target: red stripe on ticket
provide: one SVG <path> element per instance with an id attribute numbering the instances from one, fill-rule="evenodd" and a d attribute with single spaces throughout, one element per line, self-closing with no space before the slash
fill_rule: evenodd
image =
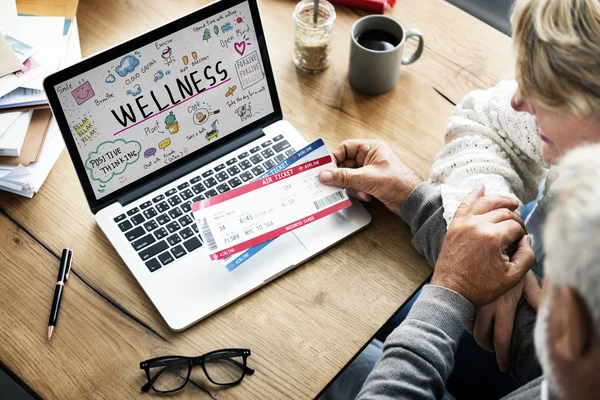
<path id="1" fill-rule="evenodd" d="M 219 260 L 225 258 L 271 239 L 309 224 L 352 205 L 351 200 L 347 199 L 346 200 L 331 207 L 322 210 L 309 216 L 290 223 L 280 228 L 241 243 L 235 245 L 218 252 L 209 255 L 212 260 Z M 327 159 L 331 157 L 323 157 Z"/>
<path id="2" fill-rule="evenodd" d="M 224 193 L 192 204 L 192 211 L 195 212 L 215 205 L 239 196 L 262 187 L 267 186 L 280 181 L 291 177 L 299 173 L 324 165 L 333 161 L 332 156 L 328 155 L 320 158 L 266 177 L 239 187 Z"/>

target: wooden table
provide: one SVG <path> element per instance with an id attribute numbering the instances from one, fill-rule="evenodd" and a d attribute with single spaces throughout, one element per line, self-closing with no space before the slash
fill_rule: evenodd
<path id="1" fill-rule="evenodd" d="M 169 330 L 93 220 L 66 152 L 62 154 L 39 193 L 31 200 L 1 192 L 0 198 L 0 359 L 4 367 L 22 380 L 32 391 L 45 398 L 142 398 L 139 390 L 145 379 L 137 364 L 142 360 L 165 354 L 198 355 L 214 349 L 226 347 L 249 347 L 253 353 L 248 363 L 258 372 L 236 387 L 220 391 L 207 385 L 216 398 L 311 398 L 317 395 L 372 337 L 426 279 L 432 270 L 411 246 L 409 229 L 379 204 L 367 205 L 374 222 L 365 230 L 213 316 L 178 334 Z M 442 146 L 445 121 L 452 111 L 452 102 L 458 102 L 469 90 L 486 87 L 513 74 L 509 38 L 441 0 L 400 0 L 391 13 L 407 27 L 419 27 L 426 35 L 426 49 L 418 63 L 405 67 L 397 87 L 389 93 L 374 98 L 353 92 L 346 79 L 351 24 L 365 12 L 337 6 L 332 67 L 318 75 L 301 73 L 292 63 L 294 1 L 261 0 L 262 16 L 285 116 L 309 141 L 322 136 L 330 147 L 347 138 L 380 138 L 389 142 L 400 157 L 425 177 L 434 156 Z M 83 56 L 89 55 L 203 5 L 205 1 L 160 1 L 81 0 L 78 15 Z M 59 326 L 50 344 L 46 339 L 46 325 L 61 248 L 70 246 L 74 251 L 73 275 L 63 300 Z M 190 384 L 174 397 L 181 398 L 207 396 Z"/>

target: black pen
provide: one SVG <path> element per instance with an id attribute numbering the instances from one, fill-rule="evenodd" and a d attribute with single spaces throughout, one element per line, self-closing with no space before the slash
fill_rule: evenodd
<path id="1" fill-rule="evenodd" d="M 63 250 L 60 262 L 58 275 L 49 319 L 48 328 L 48 340 L 50 340 L 57 321 L 64 285 L 68 279 L 70 274 L 72 259 L 72 251 L 67 248 Z"/>

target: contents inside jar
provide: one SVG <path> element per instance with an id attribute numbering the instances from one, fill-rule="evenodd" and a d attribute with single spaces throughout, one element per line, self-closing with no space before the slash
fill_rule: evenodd
<path id="1" fill-rule="evenodd" d="M 312 70 L 320 70 L 326 68 L 329 64 L 329 48 L 331 33 L 331 25 L 323 25 L 333 17 L 328 10 L 321 7 L 319 9 L 317 23 L 314 25 L 313 14 L 313 6 L 308 6 L 303 9 L 297 14 L 297 18 L 306 24 L 297 24 L 297 29 L 295 41 L 295 63 L 302 68 Z"/>

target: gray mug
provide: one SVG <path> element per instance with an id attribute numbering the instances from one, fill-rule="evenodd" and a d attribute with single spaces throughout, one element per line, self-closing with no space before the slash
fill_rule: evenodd
<path id="1" fill-rule="evenodd" d="M 416 29 L 404 30 L 400 23 L 394 19 L 383 15 L 370 15 L 362 18 L 355 22 L 351 31 L 351 46 L 349 70 L 349 80 L 352 86 L 359 91 L 369 94 L 381 94 L 389 91 L 396 85 L 400 75 L 401 65 L 406 65 L 414 62 L 423 54 L 424 40 L 422 33 Z M 357 42 L 357 36 L 372 30 L 380 30 L 388 32 L 401 41 L 392 49 L 380 51 L 368 49 Z M 408 57 L 402 58 L 405 41 L 411 37 L 417 37 L 419 41 L 416 51 Z"/>

